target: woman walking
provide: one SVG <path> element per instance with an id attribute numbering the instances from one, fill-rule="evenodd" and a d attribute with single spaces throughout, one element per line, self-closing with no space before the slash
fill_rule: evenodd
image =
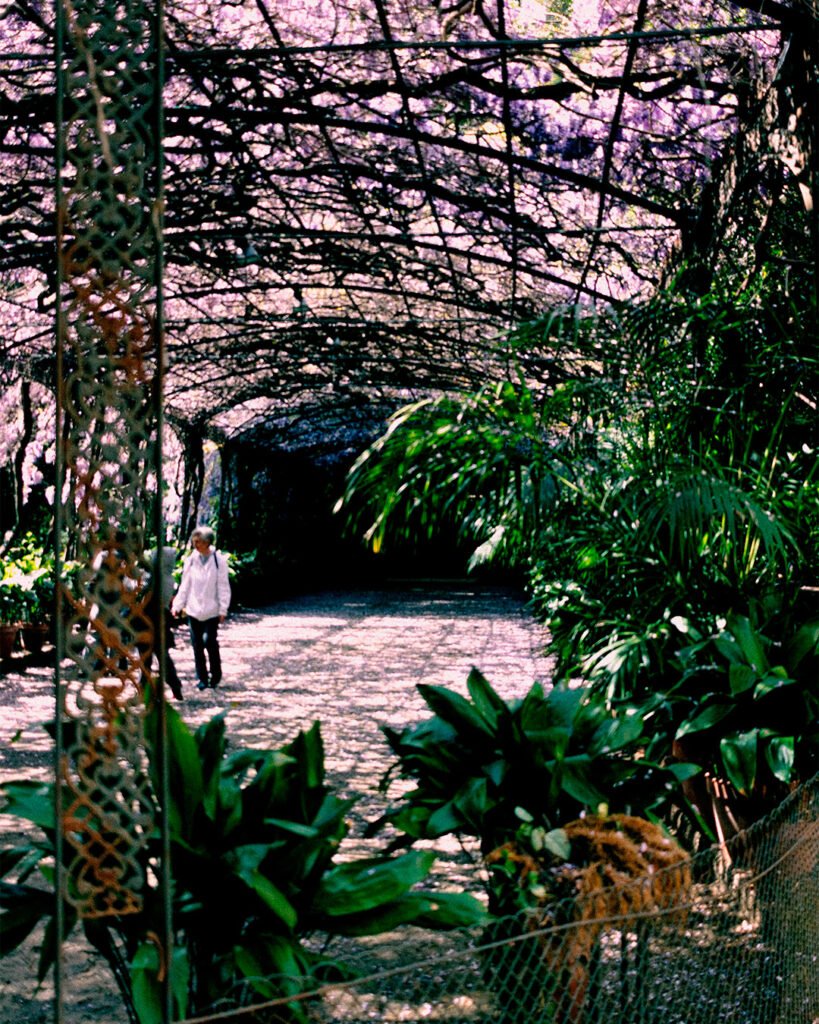
<path id="1" fill-rule="evenodd" d="M 197 526 L 190 537 L 194 550 L 185 561 L 180 587 L 172 602 L 173 615 L 187 614 L 199 691 L 218 686 L 222 678 L 222 667 L 218 639 L 218 626 L 226 619 L 231 597 L 227 558 L 214 548 L 215 532 L 208 526 Z"/>

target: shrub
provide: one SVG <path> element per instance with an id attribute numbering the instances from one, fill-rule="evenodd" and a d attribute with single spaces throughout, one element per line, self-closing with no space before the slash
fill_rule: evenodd
<path id="1" fill-rule="evenodd" d="M 325 783 L 322 739 L 318 723 L 279 750 L 228 749 L 223 714 L 191 733 L 174 709 L 166 706 L 169 789 L 168 808 L 174 947 L 169 976 L 176 1012 L 181 1016 L 202 1012 L 223 1000 L 228 1005 L 249 1005 L 276 997 L 287 997 L 313 987 L 332 968 L 327 958 L 309 949 L 304 940 L 314 931 L 337 935 L 368 935 L 409 922 L 442 928 L 474 923 L 484 916 L 480 903 L 470 896 L 416 890 L 433 863 L 434 854 L 410 852 L 398 857 L 384 854 L 340 863 L 333 862 L 347 829 L 345 817 L 353 801 L 338 799 Z M 161 837 L 153 830 L 137 854 L 144 878 L 141 909 L 135 913 L 78 920 L 75 910 L 66 906 L 66 931 L 79 926 L 113 971 L 131 1020 L 151 1024 L 161 1020 L 160 958 L 155 937 L 163 934 L 163 893 L 154 870 L 162 855 Z M 0 854 L 0 954 L 8 954 L 44 919 L 48 924 L 37 979 L 43 980 L 54 959 L 54 895 L 28 881 L 37 871 L 51 884 L 55 837 L 53 784 L 20 781 L 3 784 L 4 812 L 32 821 L 44 835 Z M 149 709 L 146 721 L 150 776 L 145 789 L 154 821 L 158 820 L 158 713 Z M 75 827 L 92 834 L 106 825 L 89 811 Z M 68 886 L 76 898 L 79 884 L 70 867 L 73 848 L 65 856 Z M 302 1020 L 305 1011 L 290 1003 L 291 1019 Z M 106 766 L 103 754 L 96 768 L 101 778 Z"/>
<path id="2" fill-rule="evenodd" d="M 420 685 L 418 689 L 434 716 L 398 732 L 386 726 L 383 730 L 397 761 L 381 785 L 387 790 L 394 772 L 416 784 L 385 816 L 410 842 L 455 833 L 479 838 L 484 855 L 514 837 L 520 825 L 520 809 L 547 832 L 587 811 L 604 806 L 640 814 L 659 806 L 694 769 L 683 763 L 664 767 L 636 754 L 648 743 L 641 711 L 626 707 L 615 713 L 600 693 L 586 686 L 555 685 L 547 694 L 537 682 L 521 700 L 505 702 L 475 668 L 467 680 L 469 699 L 443 687 Z"/>

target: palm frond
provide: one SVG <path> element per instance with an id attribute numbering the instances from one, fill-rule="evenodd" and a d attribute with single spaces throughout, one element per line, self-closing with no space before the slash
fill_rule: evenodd
<path id="1" fill-rule="evenodd" d="M 770 488 L 764 487 L 757 472 L 753 479 L 735 470 L 726 470 L 700 463 L 667 468 L 665 475 L 657 478 L 653 487 L 646 489 L 638 510 L 640 529 L 639 541 L 654 544 L 662 536 L 683 565 L 704 557 L 730 559 L 744 576 L 753 573 L 761 555 L 767 560 L 769 570 L 785 565 L 797 550 L 797 543 L 780 503 Z"/>
<path id="2" fill-rule="evenodd" d="M 379 548 L 387 533 L 402 539 L 432 536 L 443 518 L 457 523 L 463 535 L 478 541 L 477 561 L 510 554 L 528 534 L 535 536 L 544 507 L 558 492 L 560 475 L 566 472 L 544 426 L 542 404 L 522 380 L 493 385 L 475 393 L 441 396 L 408 405 L 394 414 L 386 430 L 353 464 L 336 511 L 344 511 L 352 528 L 360 532 L 368 542 Z"/>

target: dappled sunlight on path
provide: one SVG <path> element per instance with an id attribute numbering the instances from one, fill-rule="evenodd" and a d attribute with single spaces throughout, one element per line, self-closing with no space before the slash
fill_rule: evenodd
<path id="1" fill-rule="evenodd" d="M 421 587 L 405 589 L 327 592 L 299 597 L 262 609 L 233 613 L 220 632 L 225 676 L 220 688 L 199 693 L 194 684 L 192 656 L 185 627 L 180 627 L 173 655 L 183 681 L 185 701 L 175 706 L 193 727 L 225 710 L 229 737 L 239 744 L 268 748 L 280 746 L 318 719 L 321 723 L 330 778 L 346 792 L 372 793 L 389 761 L 389 751 L 378 727 L 388 725 L 399 728 L 428 714 L 415 686 L 420 683 L 449 686 L 463 692 L 470 667 L 477 666 L 504 697 L 522 696 L 537 677 L 545 681 L 549 667 L 541 652 L 543 636 L 518 595 L 506 589 Z M 46 663 L 0 674 L 0 780 L 16 777 L 48 777 L 52 743 L 39 724 L 53 717 L 53 672 Z"/>
<path id="2" fill-rule="evenodd" d="M 173 655 L 185 685 L 184 717 L 195 724 L 222 708 L 227 710 L 228 731 L 246 744 L 268 747 L 280 745 L 320 719 L 330 776 L 336 783 L 360 793 L 374 788 L 390 757 L 379 726 L 401 727 L 428 714 L 415 686 L 420 683 L 450 686 L 465 693 L 466 677 L 474 664 L 505 697 L 522 696 L 536 678 L 545 679 L 548 665 L 540 653 L 542 635 L 515 594 L 505 590 L 419 588 L 393 591 L 330 592 L 287 601 L 267 609 L 236 614 L 222 630 L 225 678 L 219 689 L 201 694 L 192 688 L 192 657 L 182 629 Z"/>

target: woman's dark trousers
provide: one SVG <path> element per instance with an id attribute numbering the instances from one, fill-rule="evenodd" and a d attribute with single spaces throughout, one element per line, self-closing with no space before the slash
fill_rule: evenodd
<path id="1" fill-rule="evenodd" d="M 220 652 L 218 642 L 218 631 L 219 621 L 218 617 L 206 620 L 199 620 L 189 616 L 190 637 L 194 655 L 196 676 L 200 686 L 207 686 L 216 687 L 222 679 L 222 669 Z M 208 673 L 208 662 L 210 670 Z"/>

